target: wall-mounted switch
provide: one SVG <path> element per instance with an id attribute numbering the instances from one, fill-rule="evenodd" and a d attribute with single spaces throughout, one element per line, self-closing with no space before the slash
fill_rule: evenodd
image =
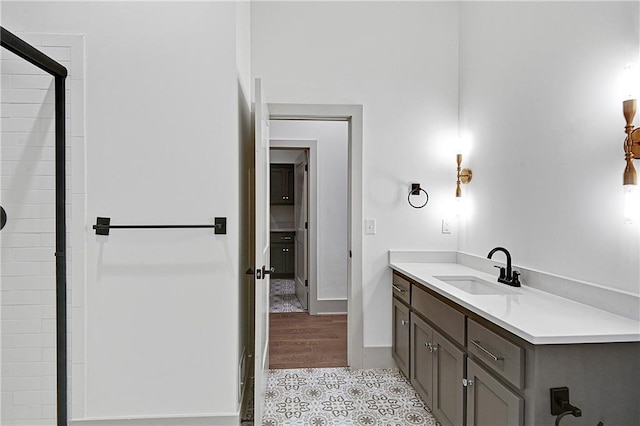
<path id="1" fill-rule="evenodd" d="M 442 219 L 442 234 L 450 234 L 451 232 L 451 223 L 449 219 Z"/>
<path id="2" fill-rule="evenodd" d="M 376 220 L 374 219 L 365 219 L 365 234 L 368 235 L 375 235 L 376 233 Z"/>

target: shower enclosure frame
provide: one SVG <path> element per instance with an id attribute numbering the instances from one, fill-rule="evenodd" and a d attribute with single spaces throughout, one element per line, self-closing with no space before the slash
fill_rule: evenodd
<path id="1" fill-rule="evenodd" d="M 55 107 L 55 232 L 56 248 L 55 252 L 56 276 L 56 343 L 57 365 L 56 369 L 57 387 L 57 424 L 60 426 L 68 424 L 67 401 L 67 310 L 66 251 L 66 207 L 65 126 L 65 82 L 68 72 L 65 67 L 4 28 L 0 27 L 0 45 L 54 77 Z"/>

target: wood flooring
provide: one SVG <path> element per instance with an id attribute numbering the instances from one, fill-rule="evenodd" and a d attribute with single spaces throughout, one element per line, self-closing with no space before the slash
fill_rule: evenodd
<path id="1" fill-rule="evenodd" d="M 269 338 L 269 369 L 309 368 L 347 367 L 347 315 L 316 315 L 312 316 L 305 312 L 303 313 L 270 313 Z"/>

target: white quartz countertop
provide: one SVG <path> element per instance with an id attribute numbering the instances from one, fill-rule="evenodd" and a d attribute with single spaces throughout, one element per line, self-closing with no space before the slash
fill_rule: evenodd
<path id="1" fill-rule="evenodd" d="M 492 275 L 455 263 L 411 263 L 391 262 L 390 267 L 420 284 L 444 296 L 450 300 L 533 344 L 569 344 L 592 343 L 632 342 L 640 342 L 640 322 L 526 286 L 512 287 L 495 282 L 498 274 Z M 436 278 L 444 276 L 473 276 L 492 283 L 499 289 L 504 289 L 505 294 L 471 294 Z"/>

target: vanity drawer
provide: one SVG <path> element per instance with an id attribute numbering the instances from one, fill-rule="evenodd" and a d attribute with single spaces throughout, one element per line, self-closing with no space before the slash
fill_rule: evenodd
<path id="1" fill-rule="evenodd" d="M 465 315 L 425 291 L 418 286 L 412 285 L 412 299 L 411 304 L 415 311 L 429 320 L 461 345 L 464 346 L 465 326 Z"/>
<path id="2" fill-rule="evenodd" d="M 473 355 L 482 361 L 495 372 L 519 388 L 522 388 L 524 384 L 524 349 L 521 347 L 488 329 L 469 318 L 468 323 L 468 353 Z"/>
<path id="3" fill-rule="evenodd" d="M 411 285 L 409 281 L 394 273 L 392 283 L 392 291 L 394 296 L 408 304 L 410 304 L 410 293 Z"/>

